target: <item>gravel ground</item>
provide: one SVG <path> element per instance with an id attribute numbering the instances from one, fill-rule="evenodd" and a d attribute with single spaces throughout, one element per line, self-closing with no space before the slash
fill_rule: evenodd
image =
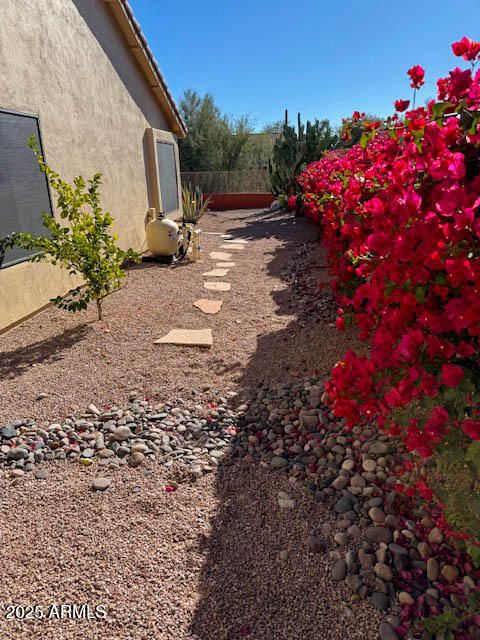
<path id="1" fill-rule="evenodd" d="M 82 410 L 93 400 L 101 408 L 103 404 L 124 404 L 133 388 L 158 401 L 165 401 L 175 395 L 211 388 L 209 395 L 217 389 L 223 392 L 254 386 L 261 382 L 277 383 L 317 369 L 326 373 L 351 342 L 353 336 L 340 333 L 327 322 L 305 326 L 297 322 L 295 298 L 284 272 L 294 252 L 303 242 L 314 238 L 308 222 L 282 213 L 238 211 L 208 214 L 202 221 L 202 231 L 230 233 L 249 241 L 244 251 L 231 251 L 236 264 L 227 275 L 233 290 L 224 294 L 204 290 L 202 273 L 216 265 L 209 255 L 210 250 L 220 250 L 221 236 L 204 233 L 202 238 L 203 260 L 196 264 L 181 264 L 174 269 L 156 264 L 146 264 L 132 270 L 123 290 L 106 300 L 104 323 L 96 322 L 94 309 L 74 315 L 52 308 L 32 318 L 0 337 L 0 421 L 20 419 L 60 419 L 72 411 Z M 214 346 L 206 350 L 153 344 L 153 340 L 176 328 L 213 328 Z M 211 297 L 225 300 L 220 314 L 207 317 L 192 305 L 197 298 Z M 322 256 L 318 243 L 312 241 L 312 262 L 321 266 Z M 326 277 L 325 269 L 318 269 L 319 279 Z"/>
<path id="2" fill-rule="evenodd" d="M 289 490 L 288 478 L 247 465 L 223 465 L 217 475 L 211 474 L 194 483 L 182 483 L 180 472 L 169 471 L 168 479 L 158 466 L 148 478 L 139 469 L 118 470 L 108 491 L 92 493 L 90 487 L 97 468 L 81 469 L 60 463 L 51 463 L 47 482 L 30 478 L 12 488 L 0 480 L 0 521 L 2 525 L 0 603 L 43 606 L 46 613 L 52 603 L 89 604 L 92 610 L 99 605 L 107 605 L 106 620 L 53 620 L 9 621 L 0 616 L 0 637 L 4 640 L 76 638 L 138 640 L 154 638 L 160 640 L 234 640 L 244 637 L 260 640 L 317 638 L 332 640 L 375 638 L 379 616 L 367 602 L 344 607 L 348 592 L 344 584 L 333 583 L 327 572 L 327 554 L 313 554 L 307 546 L 308 534 L 331 518 L 327 509 L 309 496 L 299 497 L 293 510 L 280 510 L 277 499 L 278 490 Z M 173 474 L 181 484 L 173 494 L 164 491 Z"/>
<path id="3" fill-rule="evenodd" d="M 320 532 L 322 525 L 333 521 L 331 513 L 321 504 L 312 500 L 310 495 L 297 495 L 294 508 L 280 508 L 278 497 L 280 490 L 290 495 L 291 485 L 284 476 L 247 465 L 222 466 L 217 475 L 217 497 L 221 504 L 212 522 L 212 529 L 207 545 L 209 559 L 203 566 L 201 576 L 202 597 L 196 610 L 193 625 L 193 637 L 205 640 L 233 640 L 244 637 L 256 640 L 304 640 L 311 637 L 326 640 L 361 640 L 377 638 L 377 628 L 380 616 L 369 603 L 362 602 L 347 606 L 348 592 L 343 585 L 334 582 L 329 571 L 328 554 L 311 552 L 309 537 Z"/>
<path id="4" fill-rule="evenodd" d="M 0 477 L 0 603 L 48 607 L 52 604 L 106 605 L 106 620 L 52 620 L 8 621 L 0 614 L 0 639 L 83 639 L 235 640 L 245 637 L 257 640 L 295 640 L 313 637 L 329 640 L 376 638 L 381 614 L 365 601 L 348 604 L 349 591 L 343 582 L 332 582 L 326 549 L 313 553 L 308 537 L 335 519 L 331 511 L 308 494 L 299 493 L 281 509 L 277 493 L 293 489 L 285 474 L 225 460 L 216 472 L 207 473 L 195 482 L 176 466 L 167 469 L 147 459 L 141 467 L 109 467 L 112 482 L 106 490 L 92 491 L 92 482 L 103 467 L 96 461 L 88 465 L 49 462 L 45 480 L 30 474 Z M 354 339 L 333 329 L 329 314 L 298 322 L 296 293 L 288 273 L 295 252 L 313 235 L 307 221 L 276 213 L 251 211 L 210 214 L 202 223 L 203 231 L 227 233 L 249 240 L 244 251 L 232 252 L 236 265 L 228 275 L 233 291 L 214 295 L 225 301 L 218 316 L 203 316 L 191 303 L 205 296 L 202 273 L 215 265 L 207 253 L 223 244 L 219 235 L 203 235 L 204 261 L 172 269 L 150 264 L 132 270 L 127 286 L 106 303 L 106 322 L 93 322 L 93 310 L 73 317 L 52 308 L 0 337 L 0 423 L 21 419 L 59 423 L 72 412 L 82 415 L 89 403 L 124 406 L 134 389 L 160 403 L 196 391 L 195 402 L 201 403 L 236 390 L 241 395 L 261 383 L 279 384 L 313 370 L 326 372 Z M 174 326 L 189 328 L 213 327 L 214 345 L 211 351 L 151 344 Z M 321 249 L 312 240 L 312 262 L 321 279 L 325 277 Z"/>
<path id="5" fill-rule="evenodd" d="M 107 605 L 106 620 L 53 620 L 13 621 L 5 620 L 5 611 L 0 617 L 0 636 L 3 640 L 76 638 L 137 640 L 149 638 L 187 639 L 189 620 L 196 603 L 196 587 L 203 557 L 198 540 L 209 535 L 211 519 L 217 506 L 213 489 L 213 476 L 200 483 L 182 486 L 173 493 L 165 492 L 165 479 L 160 468 L 146 478 L 141 470 L 124 469 L 115 474 L 111 488 L 104 492 L 91 492 L 91 484 L 96 472 L 96 466 L 83 469 L 60 463 L 51 463 L 47 480 L 43 482 L 30 478 L 13 488 L 1 486 L 0 519 L 2 525 L 0 603 L 43 606 L 46 616 L 51 603 L 89 604 L 93 610 L 97 605 Z"/>

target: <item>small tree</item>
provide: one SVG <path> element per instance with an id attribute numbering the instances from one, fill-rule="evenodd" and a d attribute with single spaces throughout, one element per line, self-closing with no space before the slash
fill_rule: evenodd
<path id="1" fill-rule="evenodd" d="M 57 307 L 74 312 L 85 309 L 90 301 L 95 301 L 99 320 L 103 320 L 102 305 L 105 298 L 121 288 L 126 275 L 122 265 L 128 261 L 139 262 L 140 255 L 131 250 L 125 251 L 119 248 L 116 243 L 117 238 L 112 232 L 113 219 L 109 212 L 104 212 L 100 205 L 101 174 L 97 173 L 87 181 L 81 176 L 75 177 L 73 186 L 62 180 L 57 173 L 48 166 L 40 152 L 36 139 L 33 135 L 29 140 L 29 146 L 36 155 L 40 169 L 46 176 L 51 187 L 56 194 L 61 219 L 68 223 L 65 227 L 46 213 L 42 214 L 44 225 L 48 233 L 44 236 L 37 236 L 27 233 L 13 233 L 0 241 L 2 251 L 17 246 L 36 253 L 28 259 L 33 262 L 43 261 L 63 267 L 72 275 L 81 274 L 85 283 L 68 291 L 64 296 L 59 296 L 51 300 Z"/>
<path id="2" fill-rule="evenodd" d="M 221 139 L 222 159 L 221 165 L 222 170 L 231 171 L 244 168 L 241 163 L 244 161 L 243 152 L 251 135 L 252 127 L 248 116 L 242 116 L 237 119 L 227 118 L 225 115 L 223 119 L 227 128 L 227 134 Z"/>
<path id="3" fill-rule="evenodd" d="M 181 171 L 217 171 L 241 169 L 243 160 L 243 152 L 253 128 L 248 116 L 234 118 L 222 113 L 220 109 L 216 104 L 212 95 L 208 93 L 201 97 L 196 91 L 186 90 L 179 103 L 180 111 L 188 129 L 188 134 L 185 139 L 179 141 Z"/>

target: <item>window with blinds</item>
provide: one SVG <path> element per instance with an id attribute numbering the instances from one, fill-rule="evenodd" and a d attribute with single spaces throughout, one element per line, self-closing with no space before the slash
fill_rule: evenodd
<path id="1" fill-rule="evenodd" d="M 177 140 L 174 134 L 170 132 L 153 128 L 148 128 L 146 134 L 148 157 L 148 175 L 151 180 L 149 184 L 150 189 L 149 196 L 150 207 L 154 208 L 157 213 L 162 213 L 173 218 L 180 218 L 182 214 L 181 186 Z"/>
<path id="2" fill-rule="evenodd" d="M 34 134 L 39 144 L 41 143 L 38 119 L 33 116 L 0 110 L 0 239 L 14 232 L 23 232 L 41 235 L 46 232 L 42 222 L 42 211 L 52 215 L 52 209 L 46 177 L 40 170 L 35 156 L 28 146 L 28 138 Z M 18 247 L 5 252 L 0 268 L 5 268 L 23 260 L 31 254 Z"/>
<path id="3" fill-rule="evenodd" d="M 173 144 L 161 141 L 157 141 L 157 153 L 158 171 L 160 186 L 162 206 L 166 215 L 179 209 L 177 173 L 175 154 L 175 149 Z"/>

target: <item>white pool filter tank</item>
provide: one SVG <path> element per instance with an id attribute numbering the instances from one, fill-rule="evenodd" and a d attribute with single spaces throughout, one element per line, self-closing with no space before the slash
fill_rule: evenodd
<path id="1" fill-rule="evenodd" d="M 151 255 L 147 260 L 152 260 L 158 262 L 164 262 L 168 264 L 174 264 L 184 259 L 187 255 L 189 248 L 191 248 L 189 255 L 190 260 L 195 261 L 200 260 L 200 230 L 194 228 L 193 224 L 184 222 L 181 227 L 174 221 L 168 218 L 162 213 L 157 215 L 155 209 L 151 209 L 150 214 L 153 219 L 146 225 L 146 243 Z"/>
<path id="2" fill-rule="evenodd" d="M 163 256 L 167 257 L 175 255 L 179 249 L 180 243 L 180 231 L 176 222 L 168 218 L 162 213 L 161 213 L 146 225 L 146 242 L 149 250 L 153 256 Z"/>

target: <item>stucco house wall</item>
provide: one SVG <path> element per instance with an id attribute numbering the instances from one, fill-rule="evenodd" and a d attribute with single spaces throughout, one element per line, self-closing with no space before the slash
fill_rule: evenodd
<path id="1" fill-rule="evenodd" d="M 103 175 L 102 203 L 113 215 L 120 245 L 124 248 L 144 249 L 146 215 L 151 203 L 145 130 L 150 127 L 172 132 L 172 117 L 161 105 L 112 12 L 111 4 L 102 0 L 0 0 L 0 107 L 38 115 L 44 152 L 47 162 L 68 182 L 78 173 L 87 178 L 99 170 Z M 45 306 L 51 298 L 64 292 L 73 285 L 71 279 L 58 268 L 43 264 L 23 262 L 0 270 L 0 331 Z"/>

